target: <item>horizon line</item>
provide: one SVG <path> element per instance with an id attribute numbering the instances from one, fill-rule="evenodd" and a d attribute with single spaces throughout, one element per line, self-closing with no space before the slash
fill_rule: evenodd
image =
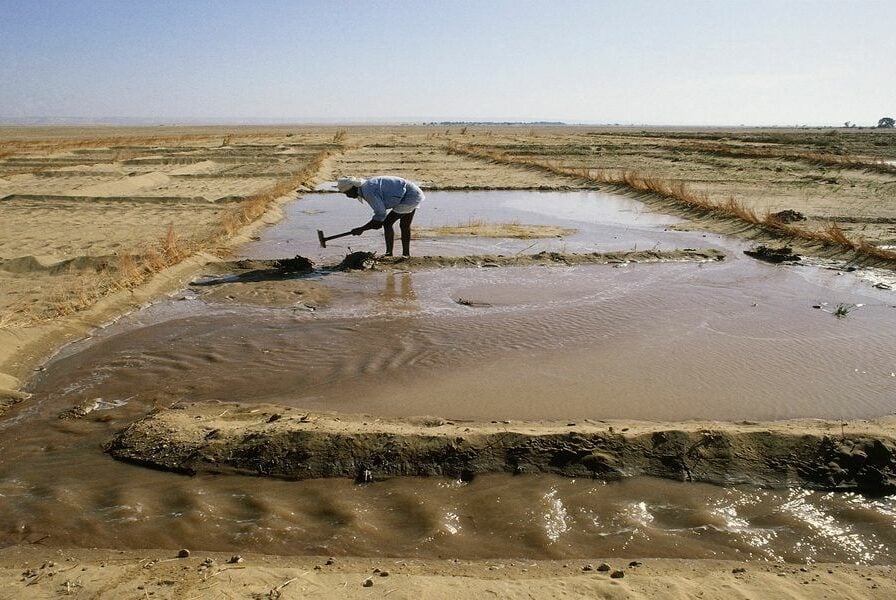
<path id="1" fill-rule="evenodd" d="M 414 118 L 400 119 L 348 119 L 240 117 L 204 118 L 112 117 L 31 116 L 25 117 L 0 116 L 0 126 L 120 126 L 124 125 L 149 127 L 182 126 L 345 126 L 528 126 L 561 127 L 586 126 L 601 127 L 680 127 L 697 128 L 701 127 L 718 128 L 799 128 L 878 129 L 877 123 L 861 125 L 852 122 L 840 124 L 820 123 L 799 123 L 793 124 L 771 123 L 758 124 L 690 123 L 610 122 L 588 121 L 568 121 L 557 119 L 424 119 Z"/>

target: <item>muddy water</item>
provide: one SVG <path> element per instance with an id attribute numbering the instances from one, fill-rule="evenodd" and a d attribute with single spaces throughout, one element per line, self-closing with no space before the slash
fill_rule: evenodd
<path id="1" fill-rule="evenodd" d="M 681 237 L 664 229 L 682 220 L 671 216 L 647 211 L 641 203 L 623 197 L 597 192 L 541 192 L 497 191 L 493 192 L 429 192 L 414 217 L 414 225 L 421 227 L 457 226 L 472 223 L 512 223 L 546 225 L 575 229 L 575 233 L 561 238 L 547 238 L 524 240 L 483 238 L 460 236 L 414 240 L 411 252 L 416 255 L 441 255 L 445 256 L 550 251 L 584 252 L 659 248 L 672 250 Z M 264 232 L 259 240 L 246 246 L 243 251 L 245 256 L 256 258 L 278 258 L 300 254 L 316 261 L 342 257 L 349 251 L 384 251 L 382 235 L 375 231 L 330 241 L 325 249 L 320 248 L 315 230 L 320 229 L 328 236 L 349 230 L 370 221 L 370 208 L 340 194 L 310 194 L 286 208 L 286 220 Z"/>
<path id="2" fill-rule="evenodd" d="M 474 218 L 573 225 L 579 232 L 566 240 L 542 240 L 529 252 L 567 245 L 567 251 L 714 246 L 727 250 L 726 263 L 588 266 L 572 268 L 456 269 L 415 272 L 317 274 L 316 279 L 333 290 L 333 305 L 311 312 L 300 306 L 268 307 L 208 304 L 191 291 L 128 317 L 62 352 L 29 385 L 34 397 L 0 423 L 0 543 L 29 542 L 126 548 L 181 547 L 285 553 L 482 557 L 669 556 L 892 563 L 896 554 L 896 497 L 878 499 L 793 490 L 726 488 L 643 479 L 610 484 L 548 477 L 481 477 L 468 484 L 436 479 L 393 480 L 364 487 L 341 481 L 282 482 L 239 477 L 184 477 L 116 463 L 98 449 L 119 429 L 156 406 L 179 400 L 266 401 L 310 408 L 389 415 L 431 414 L 462 419 L 692 418 L 763 419 L 806 416 L 849 418 L 893 413 L 896 375 L 892 343 L 896 311 L 891 293 L 874 289 L 852 275 L 803 267 L 774 267 L 741 257 L 739 244 L 713 236 L 667 230 L 672 220 L 650 215 L 628 200 L 593 211 L 587 205 L 604 201 L 593 195 L 555 196 L 511 194 L 492 212 Z M 251 256 L 310 255 L 319 260 L 343 255 L 347 248 L 316 249 L 315 229 L 342 226 L 345 212 L 313 207 L 338 198 L 324 195 L 292 205 L 289 218 L 245 250 Z M 524 250 L 532 241 L 450 239 L 414 242 L 419 255 L 429 242 L 443 254 Z M 454 196 L 432 194 L 419 223 L 456 224 Z M 489 206 L 489 196 L 463 196 L 469 211 Z M 57 418 L 75 405 L 87 415 L 70 421 Z M 851 308 L 844 319 L 832 315 L 838 303 Z M 364 210 L 343 225 L 349 227 L 369 216 Z M 382 241 L 362 238 L 373 249 Z"/>

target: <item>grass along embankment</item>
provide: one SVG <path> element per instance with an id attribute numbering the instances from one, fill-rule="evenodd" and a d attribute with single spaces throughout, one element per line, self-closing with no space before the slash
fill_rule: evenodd
<path id="1" fill-rule="evenodd" d="M 693 190 L 685 181 L 662 178 L 631 170 L 611 170 L 564 166 L 563 162 L 515 156 L 499 151 L 452 142 L 447 146 L 450 152 L 481 159 L 500 164 L 543 170 L 552 174 L 577 178 L 597 185 L 609 185 L 655 198 L 697 216 L 739 220 L 774 236 L 793 239 L 852 252 L 856 258 L 883 262 L 891 268 L 896 267 L 896 252 L 875 246 L 862 238 L 850 239 L 834 221 L 819 229 L 813 229 L 796 225 L 781 218 L 778 213 L 766 212 L 760 213 L 732 197 L 721 199 L 712 198 L 706 193 Z"/>

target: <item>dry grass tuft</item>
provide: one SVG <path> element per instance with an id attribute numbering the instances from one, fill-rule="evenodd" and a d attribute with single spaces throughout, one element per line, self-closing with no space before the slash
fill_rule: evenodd
<path id="1" fill-rule="evenodd" d="M 862 253 L 880 259 L 888 261 L 896 261 L 896 251 L 886 249 L 875 246 L 863 238 L 857 241 L 857 250 Z"/>
<path id="2" fill-rule="evenodd" d="M 134 256 L 128 253 L 118 253 L 117 260 L 116 269 L 118 276 L 124 287 L 130 287 L 134 285 L 134 282 L 140 281 L 142 277 L 141 269 L 138 266 Z"/>
<path id="3" fill-rule="evenodd" d="M 472 219 L 467 222 L 456 225 L 447 225 L 429 228 L 415 228 L 414 233 L 415 238 L 426 238 L 452 236 L 472 236 L 490 238 L 503 238 L 526 239 L 558 237 L 574 234 L 577 230 L 547 225 L 529 225 L 514 221 L 503 223 L 490 223 L 481 219 Z"/>
<path id="4" fill-rule="evenodd" d="M 205 241 L 210 245 L 231 237 L 243 227 L 259 218 L 268 208 L 272 202 L 293 192 L 297 189 L 310 183 L 323 166 L 324 162 L 336 153 L 331 150 L 324 150 L 314 155 L 302 171 L 289 177 L 258 193 L 248 197 L 236 206 L 225 211 L 220 218 L 220 227 Z"/>
<path id="5" fill-rule="evenodd" d="M 830 223 L 823 228 L 827 238 L 833 243 L 845 246 L 853 247 L 857 246 L 854 242 L 848 239 L 840 227 L 835 223 Z"/>
<path id="6" fill-rule="evenodd" d="M 762 219 L 757 215 L 754 209 L 747 207 L 741 202 L 730 196 L 725 202 L 720 205 L 720 209 L 729 215 L 752 224 L 758 224 L 762 223 Z"/>

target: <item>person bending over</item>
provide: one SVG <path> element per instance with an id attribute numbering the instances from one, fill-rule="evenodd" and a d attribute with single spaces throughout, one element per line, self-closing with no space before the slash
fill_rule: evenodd
<path id="1" fill-rule="evenodd" d="M 421 189 L 415 184 L 402 178 L 393 176 L 376 176 L 368 179 L 353 177 L 342 177 L 337 180 L 337 189 L 348 197 L 358 199 L 360 203 L 367 202 L 374 211 L 372 219 L 363 226 L 352 229 L 352 235 L 361 235 L 364 231 L 383 228 L 386 248 L 385 256 L 393 256 L 394 235 L 393 226 L 398 220 L 400 230 L 403 256 L 410 256 L 411 224 L 417 207 L 425 198 Z"/>

